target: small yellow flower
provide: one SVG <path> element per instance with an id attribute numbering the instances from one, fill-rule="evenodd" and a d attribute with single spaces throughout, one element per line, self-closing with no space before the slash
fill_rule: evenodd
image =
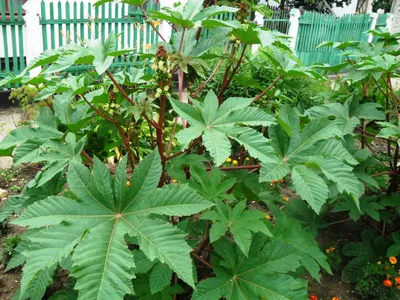
<path id="1" fill-rule="evenodd" d="M 249 161 L 250 159 L 251 158 L 247 157 L 246 156 L 245 161 Z"/>
<path id="2" fill-rule="evenodd" d="M 332 252 L 336 249 L 334 247 L 330 247 L 331 252 Z"/>
<path id="3" fill-rule="evenodd" d="M 287 202 L 289 202 L 289 197 L 283 197 L 283 200 Z"/>
<path id="4" fill-rule="evenodd" d="M 325 250 L 328 255 L 331 251 L 330 249 L 329 249 L 327 249 Z"/>
<path id="5" fill-rule="evenodd" d="M 232 161 L 233 165 L 238 165 L 238 161 L 236 160 L 234 160 Z"/>
<path id="6" fill-rule="evenodd" d="M 61 192 L 56 195 L 61 196 Z"/>
<path id="7" fill-rule="evenodd" d="M 380 265 L 381 265 L 381 261 L 378 261 L 377 264 Z"/>
<path id="8" fill-rule="evenodd" d="M 226 161 L 227 163 L 231 163 L 232 161 L 232 159 L 231 158 L 227 158 Z"/>
<path id="9" fill-rule="evenodd" d="M 177 183 L 177 180 L 175 179 L 172 180 L 173 183 Z"/>
<path id="10" fill-rule="evenodd" d="M 271 218 L 271 216 L 269 215 L 265 215 L 265 217 L 264 218 L 268 220 L 272 219 Z"/>
<path id="11" fill-rule="evenodd" d="M 161 23 L 158 21 L 152 21 L 153 25 L 156 27 L 160 25 Z"/>
<path id="12" fill-rule="evenodd" d="M 131 184 L 130 181 L 127 181 L 126 184 L 127 187 L 130 187 Z"/>
<path id="13" fill-rule="evenodd" d="M 151 44 L 146 44 L 145 46 L 146 50 L 149 50 L 151 48 Z"/>
<path id="14" fill-rule="evenodd" d="M 396 257 L 393 256 L 389 257 L 389 259 L 390 263 L 394 265 L 395 263 L 396 265 L 397 261 Z"/>

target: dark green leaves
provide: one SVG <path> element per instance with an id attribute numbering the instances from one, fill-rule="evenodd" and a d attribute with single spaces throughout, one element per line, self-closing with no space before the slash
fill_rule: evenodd
<path id="1" fill-rule="evenodd" d="M 305 283 L 285 274 L 296 270 L 300 265 L 295 248 L 279 240 L 268 242 L 259 234 L 252 242 L 248 258 L 243 255 L 241 251 L 230 243 L 226 238 L 213 244 L 217 254 L 221 259 L 215 269 L 216 277 L 205 280 L 200 283 L 193 295 L 193 300 L 218 300 L 223 297 L 228 300 L 251 299 L 257 299 L 261 298 L 278 300 L 289 299 L 305 299 L 307 295 L 306 287 Z"/>

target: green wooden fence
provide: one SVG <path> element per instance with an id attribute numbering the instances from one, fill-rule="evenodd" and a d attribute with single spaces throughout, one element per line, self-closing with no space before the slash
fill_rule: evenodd
<path id="1" fill-rule="evenodd" d="M 149 46 L 158 42 L 158 36 L 152 28 L 149 22 L 145 21 L 141 11 L 136 10 L 131 6 L 119 3 L 110 3 L 94 8 L 91 3 L 74 1 L 73 3 L 50 2 L 50 3 L 42 1 L 41 6 L 41 18 L 40 23 L 42 27 L 43 46 L 43 50 L 55 49 L 69 43 L 81 43 L 85 40 L 96 38 L 105 41 L 108 35 L 112 32 L 119 36 L 116 50 L 128 48 L 134 48 L 133 55 L 116 57 L 111 69 L 114 73 L 123 68 L 143 63 L 136 60 L 139 57 L 135 54 L 139 52 L 145 52 Z M 78 74 L 93 67 L 90 66 L 75 66 L 68 69 L 66 72 Z M 155 1 L 148 1 L 146 9 L 155 10 L 159 7 Z"/>
<path id="2" fill-rule="evenodd" d="M 277 10 L 272 8 L 272 12 L 271 16 L 264 18 L 264 27 L 268 28 L 272 30 L 276 30 L 282 33 L 287 34 L 288 34 L 290 25 L 289 20 L 290 17 L 290 13 L 286 11 Z"/>
<path id="3" fill-rule="evenodd" d="M 2 39 L 0 46 L 0 80 L 2 79 L 11 73 L 17 74 L 21 72 L 25 67 L 24 42 L 24 35 L 23 27 L 24 23 L 23 18 L 22 4 L 15 7 L 12 0 L 8 2 L 9 11 L 6 12 L 6 0 L 0 0 L 0 28 Z"/>
<path id="4" fill-rule="evenodd" d="M 338 64 L 346 58 L 341 56 L 339 50 L 328 47 L 324 47 L 317 49 L 318 45 L 326 41 L 340 42 L 349 41 L 368 41 L 369 34 L 366 32 L 371 28 L 372 20 L 371 16 L 366 14 L 354 15 L 346 15 L 340 18 L 337 18 L 331 15 L 320 14 L 318 13 L 306 12 L 300 19 L 300 23 L 296 45 L 296 52 L 301 61 L 306 65 L 311 65 L 314 63 L 325 63 L 333 65 Z"/>

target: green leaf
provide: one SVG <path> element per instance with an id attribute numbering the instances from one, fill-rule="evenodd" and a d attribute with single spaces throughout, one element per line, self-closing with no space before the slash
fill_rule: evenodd
<path id="1" fill-rule="evenodd" d="M 109 54 L 115 51 L 116 47 L 116 38 L 114 32 L 111 32 L 107 38 L 103 45 L 100 39 L 88 41 L 88 50 L 94 57 L 93 64 L 98 74 L 101 75 L 110 67 L 114 60 L 114 57 L 110 56 Z"/>
<path id="2" fill-rule="evenodd" d="M 321 279 L 319 277 L 320 267 L 326 270 L 329 274 L 332 274 L 326 255 L 321 250 L 312 233 L 305 231 L 300 222 L 287 216 L 285 212 L 283 212 L 278 209 L 274 209 L 269 205 L 268 207 L 273 210 L 275 217 L 275 226 L 271 226 L 271 232 L 276 240 L 281 240 L 295 248 L 295 255 L 299 257 L 301 265 L 310 273 L 312 277 L 318 281 Z"/>
<path id="3" fill-rule="evenodd" d="M 321 159 L 316 159 L 315 161 L 319 166 L 326 177 L 336 183 L 339 190 L 342 194 L 345 190 L 353 198 L 357 206 L 359 207 L 359 198 L 364 192 L 364 186 L 358 180 L 352 171 L 352 167 L 347 165 L 339 160 L 334 158 L 323 158 Z"/>
<path id="4" fill-rule="evenodd" d="M 79 290 L 80 297 L 91 299 L 103 299 L 107 298 L 114 299 L 122 299 L 124 295 L 133 293 L 132 285 L 131 281 L 134 277 L 132 270 L 135 266 L 131 252 L 127 249 L 124 237 L 127 231 L 127 224 L 118 218 L 106 222 L 90 230 L 88 235 L 84 237 L 75 250 L 73 257 L 74 267 L 71 275 L 77 278 L 77 282 L 75 289 Z M 98 246 L 93 247 L 94 243 Z"/>
<path id="5" fill-rule="evenodd" d="M 245 147 L 251 156 L 259 159 L 262 161 L 271 161 L 272 149 L 268 144 L 268 140 L 261 134 L 250 128 L 238 126 L 240 124 L 269 126 L 275 122 L 274 118 L 261 110 L 253 108 L 248 108 L 253 99 L 239 98 L 228 98 L 218 109 L 218 101 L 217 97 L 213 91 L 209 91 L 205 99 L 204 106 L 198 105 L 197 107 L 170 99 L 172 105 L 179 115 L 188 120 L 191 125 L 190 129 L 183 130 L 177 134 L 178 141 L 186 147 L 191 141 L 196 138 L 202 133 L 203 142 L 206 148 L 214 159 L 217 166 L 221 165 L 230 156 L 231 150 L 231 145 L 228 137 L 232 138 Z"/>
<path id="6" fill-rule="evenodd" d="M 226 300 L 247 299 L 258 299 L 262 298 L 278 300 L 289 299 L 304 299 L 307 297 L 306 286 L 303 282 L 299 281 L 288 275 L 283 274 L 294 270 L 300 266 L 299 259 L 295 253 L 295 248 L 278 240 L 264 244 L 265 239 L 258 235 L 253 241 L 251 247 L 249 257 L 245 257 L 237 248 L 232 245 L 225 239 L 213 244 L 217 253 L 222 259 L 216 270 L 217 277 L 204 280 L 199 284 L 193 295 L 192 299 L 196 300 L 201 299 L 218 300 L 223 296 Z"/>
<path id="7" fill-rule="evenodd" d="M 56 268 L 61 261 L 70 254 L 79 240 L 82 234 L 82 229 L 75 226 L 58 226 L 45 229 L 27 237 L 31 242 L 27 250 L 23 253 L 26 258 L 26 263 L 23 269 L 23 277 L 21 282 L 20 299 L 25 299 L 28 297 L 40 299 L 42 298 L 36 297 L 40 294 L 43 296 L 47 286 L 52 282 L 52 276 Z"/>
<path id="8" fill-rule="evenodd" d="M 0 142 L 0 150 L 6 150 L 10 148 L 21 144 L 29 140 L 44 141 L 48 139 L 60 137 L 63 134 L 59 132 L 50 131 L 40 128 L 35 128 L 23 127 L 23 128 L 12 130 L 5 138 L 5 139 Z"/>
<path id="9" fill-rule="evenodd" d="M 125 220 L 131 229 L 129 234 L 138 238 L 141 250 L 147 255 L 151 261 L 157 258 L 160 262 L 165 263 L 183 280 L 194 288 L 194 284 L 192 270 L 192 262 L 189 254 L 192 250 L 187 244 L 184 239 L 184 234 L 182 233 L 167 222 L 155 219 L 139 219 L 132 216 L 126 216 Z"/>
<path id="10" fill-rule="evenodd" d="M 307 201 L 312 208 L 318 213 L 319 213 L 326 200 L 328 196 L 328 188 L 324 180 L 320 177 L 312 170 L 302 165 L 298 165 L 293 168 L 292 177 L 293 183 L 295 187 L 297 192 L 303 199 Z"/>
<path id="11" fill-rule="evenodd" d="M 278 180 L 286 176 L 290 171 L 290 167 L 287 162 L 283 161 L 267 163 L 262 164 L 259 181 L 265 181 L 270 182 L 274 180 Z"/>
<path id="12" fill-rule="evenodd" d="M 331 103 L 324 106 L 320 106 L 311 108 L 306 112 L 313 118 L 318 118 L 330 116 L 334 116 L 336 118 L 335 123 L 338 128 L 344 133 L 342 135 L 351 134 L 356 126 L 361 122 L 356 116 L 350 116 L 349 107 L 348 102 L 343 105 L 339 103 Z"/>
<path id="13" fill-rule="evenodd" d="M 149 214 L 168 215 L 176 214 L 183 215 L 195 214 L 214 205 L 187 187 L 179 185 L 156 190 L 161 174 L 161 160 L 156 150 L 141 162 L 132 176 L 130 189 L 126 184 L 126 159 L 119 164 L 113 180 L 99 160 L 95 158 L 94 174 L 86 167 L 72 160 L 67 177 L 68 185 L 77 200 L 52 196 L 40 201 L 36 201 L 26 209 L 20 217 L 14 221 L 17 225 L 39 228 L 29 247 L 23 255 L 36 258 L 31 260 L 38 263 L 28 264 L 23 290 L 24 296 L 32 288 L 40 288 L 35 295 L 41 293 L 51 281 L 53 268 L 73 251 L 72 268 L 72 276 L 78 279 L 74 289 L 79 290 L 79 297 L 87 299 L 123 299 L 125 295 L 133 293 L 132 280 L 134 276 L 135 258 L 126 245 L 126 234 L 137 238 L 140 248 L 151 261 L 157 260 L 169 266 L 179 277 L 190 285 L 194 286 L 192 263 L 190 256 L 191 249 L 185 240 L 185 234 L 166 221 L 150 218 Z M 83 147 L 76 141 L 76 149 Z M 66 140 L 73 142 L 72 138 L 67 136 Z M 53 235 L 61 232 L 66 232 L 57 236 Z M 117 207 L 116 198 L 121 205 Z M 59 190 L 49 192 L 56 194 Z"/>
<path id="14" fill-rule="evenodd" d="M 213 242 L 225 235 L 225 232 L 229 230 L 232 234 L 236 243 L 241 251 L 248 257 L 250 245 L 252 240 L 252 233 L 263 232 L 265 235 L 272 236 L 267 226 L 262 221 L 266 214 L 263 212 L 256 210 L 245 210 L 246 205 L 246 201 L 241 201 L 231 210 L 228 204 L 218 203 L 217 211 L 210 211 L 203 214 L 202 218 L 214 221 L 210 231 L 210 241 Z"/>
<path id="15" fill-rule="evenodd" d="M 342 133 L 340 132 L 333 122 L 325 118 L 319 118 L 311 121 L 301 132 L 299 136 L 291 139 L 289 147 L 285 157 L 288 159 L 293 158 L 297 158 L 301 157 L 301 152 L 308 150 L 312 147 L 318 142 L 322 140 L 326 140 L 331 138 L 335 136 L 341 136 Z"/>
<path id="16" fill-rule="evenodd" d="M 207 209 L 213 206 L 210 202 L 202 200 L 205 199 L 187 186 L 178 187 L 180 186 L 168 185 L 151 193 L 146 197 L 141 198 L 134 202 L 128 211 L 126 211 L 126 215 L 139 215 L 153 214 L 175 216 L 188 216 L 200 211 Z"/>
<path id="17" fill-rule="evenodd" d="M 194 179 L 189 182 L 190 187 L 196 190 L 203 195 L 206 199 L 214 201 L 219 200 L 217 199 L 223 200 L 228 199 L 229 195 L 225 193 L 232 188 L 235 183 L 236 178 L 231 178 L 224 180 L 222 172 L 217 168 L 213 168 L 209 175 L 203 166 L 191 165 L 190 169 L 191 175 Z"/>
<path id="18" fill-rule="evenodd" d="M 163 264 L 158 262 L 159 263 L 156 263 L 154 267 L 153 267 L 149 277 L 150 281 L 150 285 L 151 293 L 154 294 L 161 291 L 167 286 L 170 284 L 171 278 L 173 273 L 172 271 L 167 264 Z"/>

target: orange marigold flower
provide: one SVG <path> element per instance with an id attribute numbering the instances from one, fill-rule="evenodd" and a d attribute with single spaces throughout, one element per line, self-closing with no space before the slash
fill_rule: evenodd
<path id="1" fill-rule="evenodd" d="M 328 255 L 331 251 L 330 248 L 329 248 L 325 250 Z"/>
<path id="2" fill-rule="evenodd" d="M 390 263 L 394 265 L 395 263 L 396 265 L 397 261 L 396 257 L 393 256 L 389 257 L 389 259 Z"/>
<path id="3" fill-rule="evenodd" d="M 309 300 L 318 300 L 319 299 L 317 295 L 313 294 L 311 295 L 309 295 Z"/>
<path id="4" fill-rule="evenodd" d="M 383 282 L 384 286 L 387 287 L 391 287 L 393 284 L 391 280 L 387 279 L 386 278 Z"/>
<path id="5" fill-rule="evenodd" d="M 280 181 L 278 182 L 283 183 L 283 179 L 282 178 L 278 180 Z"/>
<path id="6" fill-rule="evenodd" d="M 340 298 L 338 297 L 333 297 L 332 300 L 340 300 Z"/>
<path id="7" fill-rule="evenodd" d="M 400 276 L 397 276 L 396 278 L 395 276 L 395 280 L 397 285 L 400 285 Z"/>
<path id="8" fill-rule="evenodd" d="M 277 180 L 272 180 L 271 182 L 272 184 L 276 184 L 277 182 Z"/>
<path id="9" fill-rule="evenodd" d="M 130 181 L 127 181 L 126 184 L 127 187 L 130 187 L 131 184 Z"/>
<path id="10" fill-rule="evenodd" d="M 400 285 L 396 287 L 398 288 L 396 289 L 400 290 Z"/>

